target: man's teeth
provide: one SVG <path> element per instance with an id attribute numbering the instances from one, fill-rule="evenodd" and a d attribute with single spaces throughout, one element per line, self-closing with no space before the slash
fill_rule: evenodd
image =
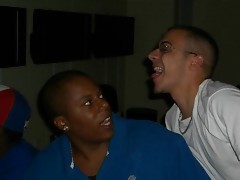
<path id="1" fill-rule="evenodd" d="M 163 72 L 163 68 L 161 67 L 154 67 L 154 71 L 161 73 Z"/>
<path id="2" fill-rule="evenodd" d="M 101 126 L 109 126 L 111 124 L 110 119 L 110 117 L 106 118 L 101 124 Z"/>

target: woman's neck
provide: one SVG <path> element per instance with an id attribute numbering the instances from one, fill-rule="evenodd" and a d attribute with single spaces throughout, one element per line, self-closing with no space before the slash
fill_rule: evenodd
<path id="1" fill-rule="evenodd" d="M 107 143 L 103 143 L 98 145 L 90 145 L 86 146 L 86 145 L 83 146 L 79 145 L 75 145 L 71 144 L 71 148 L 72 152 L 71 151 L 72 159 L 72 160 L 75 166 L 76 166 L 87 176 L 94 176 L 96 175 L 108 153 L 108 141 Z"/>

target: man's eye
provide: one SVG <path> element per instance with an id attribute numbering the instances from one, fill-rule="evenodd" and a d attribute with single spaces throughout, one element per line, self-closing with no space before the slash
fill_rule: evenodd
<path id="1" fill-rule="evenodd" d="M 101 93 L 99 96 L 100 99 L 103 99 L 104 97 Z"/>
<path id="2" fill-rule="evenodd" d="M 171 45 L 170 45 L 166 43 L 162 43 L 164 44 L 160 44 L 159 48 L 160 52 L 165 53 L 170 52 L 171 48 Z"/>

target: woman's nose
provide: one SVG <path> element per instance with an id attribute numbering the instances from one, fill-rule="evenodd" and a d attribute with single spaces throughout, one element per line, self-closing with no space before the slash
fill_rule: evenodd
<path id="1" fill-rule="evenodd" d="M 157 49 L 153 50 L 152 52 L 150 52 L 148 56 L 149 60 L 154 61 L 154 60 L 159 59 L 160 53 L 159 49 Z"/>
<path id="2" fill-rule="evenodd" d="M 109 107 L 109 102 L 108 104 L 107 100 L 103 99 L 102 98 L 100 104 L 101 102 L 100 107 L 100 108 L 104 108 L 102 109 L 107 108 Z"/>

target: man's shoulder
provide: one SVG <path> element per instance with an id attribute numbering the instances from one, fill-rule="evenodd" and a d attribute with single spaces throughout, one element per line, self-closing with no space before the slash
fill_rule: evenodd
<path id="1" fill-rule="evenodd" d="M 237 90 L 238 88 L 230 84 L 225 83 L 220 81 L 215 81 L 211 79 L 208 79 L 206 80 L 201 84 L 199 89 L 203 91 L 201 92 L 205 92 L 209 96 L 221 91 L 222 90 Z"/>

